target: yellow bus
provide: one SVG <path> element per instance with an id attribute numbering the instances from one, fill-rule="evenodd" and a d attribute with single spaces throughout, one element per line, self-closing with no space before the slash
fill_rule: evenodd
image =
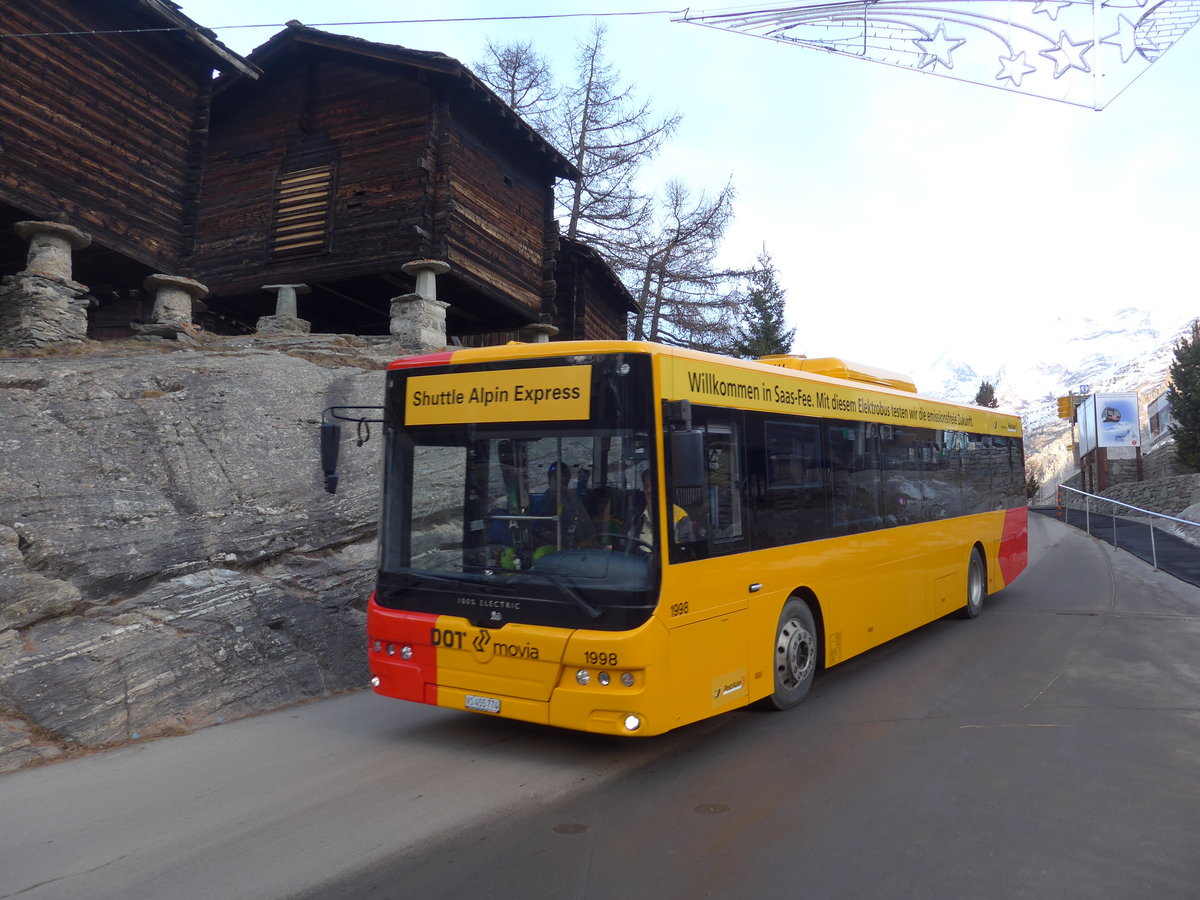
<path id="1" fill-rule="evenodd" d="M 456 350 L 397 360 L 388 367 L 384 416 L 384 468 L 377 586 L 367 606 L 368 656 L 374 691 L 389 697 L 591 732 L 650 736 L 748 704 L 787 709 L 806 696 L 815 673 L 954 611 L 974 618 L 988 595 L 1008 585 L 1026 565 L 1027 528 L 1021 420 L 998 411 L 923 398 L 905 377 L 837 360 L 783 357 L 746 361 L 640 342 L 561 342 Z"/>

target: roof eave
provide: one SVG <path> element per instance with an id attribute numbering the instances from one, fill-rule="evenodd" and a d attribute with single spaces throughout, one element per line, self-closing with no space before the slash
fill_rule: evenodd
<path id="1" fill-rule="evenodd" d="M 250 78 L 258 78 L 262 71 L 244 58 L 225 47 L 216 37 L 214 32 L 201 26 L 178 10 L 175 5 L 164 0 L 136 0 L 140 5 L 154 15 L 183 31 L 187 38 L 198 44 L 229 67 Z M 217 65 L 213 67 L 226 71 L 225 66 Z"/>
<path id="2" fill-rule="evenodd" d="M 455 80 L 501 117 L 508 120 L 515 131 L 531 144 L 549 163 L 555 177 L 578 181 L 580 174 L 576 167 L 527 122 L 499 98 L 493 91 L 458 60 L 437 52 L 415 50 L 397 45 L 382 44 L 355 37 L 334 34 L 310 27 L 296 21 L 289 21 L 285 30 L 278 33 L 250 54 L 253 64 L 265 66 L 290 41 L 335 51 L 354 53 L 363 57 L 424 70 Z"/>

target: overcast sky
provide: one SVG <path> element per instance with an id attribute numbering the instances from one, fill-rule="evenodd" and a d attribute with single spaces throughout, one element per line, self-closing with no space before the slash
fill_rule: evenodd
<path id="1" fill-rule="evenodd" d="M 723 264 L 750 265 L 764 244 L 776 260 L 797 335 L 795 352 L 837 356 L 916 373 L 946 352 L 984 372 L 1052 355 L 1074 319 L 1132 306 L 1149 309 L 1159 327 L 1172 330 L 1200 313 L 1196 274 L 1200 205 L 1200 42 L 1190 33 L 1102 112 L 684 23 L 666 13 L 607 17 L 610 59 L 660 113 L 681 112 L 683 125 L 648 174 L 648 184 L 679 176 L 696 189 L 718 190 L 731 175 L 737 190 L 734 222 L 724 243 Z M 481 57 L 485 40 L 529 40 L 567 76 L 576 46 L 591 31 L 592 18 L 356 26 L 331 24 L 385 20 L 667 10 L 673 4 L 631 0 L 440 0 L 439 4 L 377 0 L 178 0 L 185 14 L 215 31 L 228 47 L 246 55 L 291 18 L 326 30 L 450 55 L 469 66 Z M 224 26 L 268 24 L 251 30 Z"/>

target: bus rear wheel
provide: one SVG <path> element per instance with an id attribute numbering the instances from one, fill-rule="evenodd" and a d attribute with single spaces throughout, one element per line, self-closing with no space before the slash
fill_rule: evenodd
<path id="1" fill-rule="evenodd" d="M 976 617 L 981 613 L 986 595 L 986 569 L 978 548 L 973 548 L 968 565 L 967 576 L 967 604 L 960 612 L 962 618 L 970 619 Z"/>
<path id="2" fill-rule="evenodd" d="M 816 671 L 819 643 L 813 615 L 807 604 L 800 599 L 792 598 L 785 603 L 780 615 L 773 651 L 774 677 L 775 692 L 760 703 L 763 708 L 779 710 L 789 709 L 800 703 L 808 693 Z"/>

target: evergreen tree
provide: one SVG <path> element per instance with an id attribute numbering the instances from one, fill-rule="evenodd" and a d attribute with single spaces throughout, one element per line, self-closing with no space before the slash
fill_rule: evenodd
<path id="1" fill-rule="evenodd" d="M 1195 320 L 1190 327 L 1190 335 L 1186 335 L 1177 343 L 1174 354 L 1174 360 L 1169 369 L 1171 385 L 1168 392 L 1172 421 L 1170 428 L 1175 440 L 1177 457 L 1182 464 L 1194 470 L 1200 471 L 1200 320 Z"/>
<path id="2" fill-rule="evenodd" d="M 995 408 L 999 405 L 995 395 L 995 386 L 986 380 L 983 379 L 974 400 L 974 404 L 984 407 Z"/>
<path id="3" fill-rule="evenodd" d="M 1042 466 L 1035 463 L 1029 463 L 1026 468 L 1026 489 L 1027 499 L 1031 500 L 1035 498 L 1044 483 L 1044 470 Z"/>
<path id="4" fill-rule="evenodd" d="M 748 274 L 749 289 L 744 296 L 743 320 L 738 324 L 731 349 L 731 354 L 745 359 L 755 359 L 762 356 L 791 353 L 796 329 L 786 327 L 785 310 L 786 291 L 779 283 L 773 260 L 764 246 L 755 266 Z"/>

